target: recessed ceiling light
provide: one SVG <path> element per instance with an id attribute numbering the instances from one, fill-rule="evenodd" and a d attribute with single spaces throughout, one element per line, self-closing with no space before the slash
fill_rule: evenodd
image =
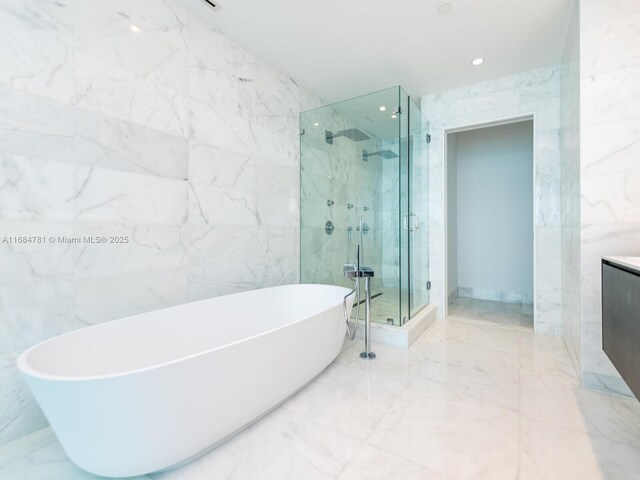
<path id="1" fill-rule="evenodd" d="M 384 106 L 380 106 L 379 109 L 380 111 L 384 112 L 386 109 L 386 107 Z"/>
<path id="2" fill-rule="evenodd" d="M 317 127 L 318 125 L 319 127 L 319 123 L 317 122 L 316 121 L 313 125 Z"/>
<path id="3" fill-rule="evenodd" d="M 391 117 L 393 119 L 397 118 L 397 115 L 396 114 L 392 114 Z"/>
<path id="4" fill-rule="evenodd" d="M 484 58 L 480 58 L 482 57 L 478 58 L 477 58 L 472 61 L 472 65 L 477 66 L 481 65 L 484 61 Z"/>
<path id="5" fill-rule="evenodd" d="M 140 30 L 139 26 L 135 25 L 131 25 L 130 28 L 130 30 L 136 33 L 140 32 Z"/>
<path id="6" fill-rule="evenodd" d="M 438 13 L 442 15 L 444 15 L 449 14 L 452 10 L 452 4 L 450 3 L 442 3 L 438 8 Z"/>

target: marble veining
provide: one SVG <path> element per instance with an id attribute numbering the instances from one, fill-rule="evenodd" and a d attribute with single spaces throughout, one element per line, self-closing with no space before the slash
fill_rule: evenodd
<path id="1" fill-rule="evenodd" d="M 3 66 L 0 70 L 0 82 L 22 92 L 33 94 L 68 104 L 73 102 L 73 16 L 74 0 L 61 0 L 54 2 L 43 0 L 28 0 L 20 2 L 3 1 L 0 13 L 0 21 L 3 25 L 0 44 L 0 56 L 3 60 Z"/>
<path id="2" fill-rule="evenodd" d="M 580 309 L 580 322 L 574 321 L 576 330 L 573 334 L 577 363 L 585 385 L 628 395 L 631 393 L 602 350 L 600 261 L 602 256 L 637 256 L 640 237 L 640 200 L 632 186 L 638 179 L 638 156 L 640 113 L 640 5 L 636 2 L 617 0 L 605 3 L 589 0 L 580 2 L 578 27 L 580 42 L 579 68 L 577 72 L 579 136 L 573 139 L 573 149 L 579 147 L 580 157 L 576 165 L 571 165 L 569 187 L 575 203 L 567 213 L 574 215 L 579 212 L 579 222 L 571 222 L 578 254 L 570 257 L 571 264 L 575 263 L 574 271 L 579 271 L 579 283 L 571 297 L 572 305 Z"/>
<path id="3" fill-rule="evenodd" d="M 46 239 L 46 243 L 0 243 L 0 368 L 0 445 L 47 425 L 22 384 L 13 363 L 17 354 L 34 343 L 67 330 L 211 296 L 299 281 L 299 150 L 298 117 L 300 110 L 316 106 L 322 102 L 287 76 L 266 64 L 212 27 L 202 15 L 207 6 L 180 0 L 62 0 L 58 1 L 28 0 L 21 2 L 0 1 L 0 198 L 0 236 L 37 236 Z M 74 239 L 86 236 L 127 238 L 126 243 L 63 243 L 58 238 Z M 60 453 L 44 449 L 43 458 Z"/>

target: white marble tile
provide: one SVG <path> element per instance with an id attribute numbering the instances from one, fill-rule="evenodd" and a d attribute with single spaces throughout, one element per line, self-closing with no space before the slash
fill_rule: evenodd
<path id="1" fill-rule="evenodd" d="M 175 479 L 186 480 L 206 478 L 218 478 L 243 480 L 247 478 L 271 480 L 275 478 L 282 479 L 331 479 L 336 477 L 359 449 L 362 443 L 352 437 L 344 435 L 283 410 L 279 410 L 274 412 L 214 451 L 206 456 L 181 469 L 150 476 L 155 479 L 171 480 Z"/>
<path id="2" fill-rule="evenodd" d="M 438 389 L 443 387 L 458 392 L 467 398 L 482 402 L 487 402 L 499 407 L 517 411 L 519 407 L 520 384 L 519 375 L 519 366 L 517 357 L 485 347 L 451 340 L 447 340 L 431 347 L 427 360 L 416 371 L 417 375 L 424 378 L 431 385 L 436 385 Z"/>
<path id="3" fill-rule="evenodd" d="M 163 224 L 181 224 L 187 220 L 188 186 L 186 181 L 132 173 L 96 167 L 80 165 L 76 167 L 76 183 L 75 206 L 77 220 L 83 222 L 105 222 L 114 223 L 118 222 Z"/>
<path id="4" fill-rule="evenodd" d="M 0 22 L 4 34 L 0 47 L 0 56 L 3 60 L 0 72 L 0 82 L 9 85 L 18 90 L 70 104 L 73 98 L 73 14 L 74 2 L 70 0 L 51 2 L 40 0 L 28 0 L 19 2 L 3 1 L 0 7 Z"/>
<path id="5" fill-rule="evenodd" d="M 577 379 L 564 375 L 557 375 L 552 373 L 542 374 L 523 371 L 521 377 L 521 412 L 529 417 L 553 423 L 563 427 L 579 430 L 589 435 L 605 438 L 615 442 L 621 442 L 640 449 L 640 407 L 635 399 L 621 397 L 580 389 Z"/>
<path id="6" fill-rule="evenodd" d="M 241 287 L 245 289 L 283 284 L 295 283 L 299 282 L 299 248 L 297 229 L 272 226 L 207 226 L 191 225 L 189 229 L 190 256 L 189 261 L 190 269 L 189 276 L 190 284 L 195 283 L 201 285 L 204 292 L 226 285 L 232 291 L 237 291 Z"/>
<path id="7" fill-rule="evenodd" d="M 637 86 L 640 79 L 640 65 L 624 68 L 618 64 L 617 68 L 590 77 L 581 72 L 581 109 L 580 114 L 581 124 L 598 124 L 623 120 L 637 120 L 640 106 L 640 90 Z"/>
<path id="8" fill-rule="evenodd" d="M 520 340 L 520 356 L 521 370 L 530 373 L 534 373 L 542 377 L 550 375 L 563 377 L 569 384 L 577 382 L 576 375 L 568 356 L 565 344 L 561 338 L 541 335 L 533 336 L 522 336 Z"/>
<path id="9" fill-rule="evenodd" d="M 100 167 L 183 180 L 187 179 L 187 168 L 189 153 L 187 140 L 181 137 L 175 136 L 96 113 L 78 109 L 76 113 L 76 157 L 78 163 Z"/>
<path id="10" fill-rule="evenodd" d="M 269 225 L 287 227 L 295 227 L 299 225 L 299 200 L 294 197 L 288 197 L 284 196 L 259 194 L 256 198 L 256 208 L 257 218 L 260 225 Z"/>
<path id="11" fill-rule="evenodd" d="M 228 70 L 218 70 L 207 64 L 197 63 L 189 65 L 189 90 L 192 97 L 213 107 L 217 110 L 240 116 L 249 117 L 254 96 L 254 79 L 240 77 Z"/>
<path id="12" fill-rule="evenodd" d="M 126 243 L 86 244 L 76 245 L 75 272 L 76 281 L 80 281 L 87 278 L 94 278 L 178 269 L 186 265 L 188 253 L 188 247 L 184 232 L 180 226 L 160 225 L 131 225 L 103 223 L 101 224 L 77 224 L 76 234 L 82 236 L 100 236 L 126 238 L 130 239 Z"/>
<path id="13" fill-rule="evenodd" d="M 67 136 L 73 135 L 73 107 L 67 104 L 23 92 L 8 86 L 0 84 L 0 128 L 10 130 L 25 132 Z"/>
<path id="14" fill-rule="evenodd" d="M 0 477 L 7 480 L 38 480 L 44 478 L 52 480 L 97 480 L 104 477 L 97 477 L 78 468 L 70 461 L 57 441 L 51 429 L 46 428 L 9 443 L 0 446 Z M 145 476 L 130 478 L 130 480 L 138 480 L 149 479 Z"/>
<path id="15" fill-rule="evenodd" d="M 579 138 L 580 144 L 590 153 L 580 157 L 579 166 L 585 174 L 604 174 L 635 172 L 639 169 L 635 160 L 640 150 L 640 118 L 621 121 L 580 125 L 581 134 Z M 607 142 L 598 141 L 600 136 L 607 138 Z"/>
<path id="16" fill-rule="evenodd" d="M 299 120 L 298 114 L 300 110 L 299 99 L 299 87 L 292 79 L 278 72 L 263 62 L 258 60 L 256 70 L 255 95 L 252 110 L 252 118 L 259 124 L 270 127 L 282 132 L 291 131 L 297 128 Z"/>
<path id="17" fill-rule="evenodd" d="M 229 188 L 252 191 L 256 188 L 256 172 L 255 161 L 249 153 L 242 153 L 194 141 L 189 141 L 189 179 L 191 183 L 209 184 L 224 188 Z"/>
<path id="18" fill-rule="evenodd" d="M 171 270 L 83 279 L 76 282 L 75 291 L 75 318 L 78 325 L 93 325 L 107 321 L 119 319 L 127 316 L 165 308 L 187 302 L 188 296 L 188 283 L 187 268 Z"/>
<path id="19" fill-rule="evenodd" d="M 387 480 L 392 479 L 415 480 L 422 480 L 426 479 L 435 480 L 445 480 L 451 478 L 440 474 L 434 471 L 390 453 L 386 449 L 382 449 L 366 444 L 350 462 L 337 478 L 340 480 Z"/>
<path id="20" fill-rule="evenodd" d="M 252 153 L 256 148 L 257 143 L 253 126 L 246 118 L 219 110 L 210 104 L 192 97 L 188 101 L 189 115 L 189 137 L 199 142 L 241 153 Z"/>
<path id="21" fill-rule="evenodd" d="M 300 171 L 297 169 L 276 165 L 270 165 L 265 162 L 259 162 L 255 169 L 256 181 L 255 188 L 257 193 L 298 198 L 300 194 Z"/>
<path id="22" fill-rule="evenodd" d="M 521 437 L 522 449 L 520 454 L 521 460 L 520 479 L 545 479 L 569 478 L 600 479 L 630 479 L 640 467 L 640 450 L 621 443 L 613 442 L 600 437 L 592 437 L 577 430 L 565 428 L 552 423 L 523 416 Z"/>
<path id="23" fill-rule="evenodd" d="M 359 355 L 363 350 L 363 344 L 362 340 L 353 340 L 355 341 L 345 343 L 345 348 L 343 354 L 336 360 L 336 364 L 344 365 L 363 374 L 370 375 L 374 378 L 392 378 L 394 381 L 401 380 L 405 382 L 411 382 L 417 370 L 424 361 L 427 353 L 422 349 L 418 348 L 406 350 L 379 344 L 374 344 L 374 351 L 377 355 L 376 362 L 367 362 L 362 360 Z"/>
<path id="24" fill-rule="evenodd" d="M 408 384 L 406 380 L 378 377 L 374 372 L 357 370 L 348 365 L 331 366 L 310 385 L 285 404 L 283 408 L 320 424 L 361 439 L 366 439 L 400 394 Z"/>
<path id="25" fill-rule="evenodd" d="M 16 367 L 17 352 L 13 354 L 0 354 L 0 446 L 47 426 L 47 421 L 34 400 L 25 382 Z"/>
<path id="26" fill-rule="evenodd" d="M 299 169 L 300 165 L 299 157 L 300 153 L 299 136 L 297 130 L 290 132 L 280 132 L 265 126 L 259 125 L 252 125 L 252 132 L 254 136 L 253 151 L 258 162 L 265 161 L 290 168 Z"/>
<path id="27" fill-rule="evenodd" d="M 189 224 L 203 224 L 221 226 L 248 225 L 259 225 L 259 218 L 255 194 L 248 191 L 229 188 L 221 188 L 211 184 L 189 183 Z"/>
<path id="28" fill-rule="evenodd" d="M 2 331 L 0 347 L 0 352 L 4 354 L 17 352 L 45 339 L 71 329 L 73 308 L 72 304 L 73 290 L 73 284 L 70 280 L 53 282 L 39 283 L 28 286 L 6 286 L 0 288 L 0 311 L 2 320 L 0 327 Z"/>
<path id="29" fill-rule="evenodd" d="M 256 60 L 254 56 L 242 48 L 202 19 L 189 16 L 188 26 L 189 66 L 203 66 L 216 71 L 225 72 L 239 79 L 254 80 L 256 75 Z"/>
<path id="30" fill-rule="evenodd" d="M 300 259 L 298 255 L 288 255 L 281 257 L 270 257 L 265 261 L 260 263 L 257 269 L 256 284 L 258 288 L 289 284 L 300 283 L 300 276 L 299 271 Z"/>
<path id="31" fill-rule="evenodd" d="M 518 469 L 518 440 L 519 418 L 518 412 L 468 398 L 463 392 L 431 382 L 415 382 L 403 392 L 369 438 L 370 443 L 442 474 L 455 478 L 516 478 Z"/>
<path id="32" fill-rule="evenodd" d="M 288 228 L 273 226 L 237 226 L 230 228 L 223 226 L 190 225 L 188 231 L 188 237 L 190 248 L 189 266 L 194 266 L 217 263 L 231 269 L 235 266 L 244 265 L 255 275 L 259 274 L 261 268 L 267 268 L 275 262 L 284 259 L 295 258 L 299 260 L 299 238 L 297 228 Z"/>
<path id="33" fill-rule="evenodd" d="M 24 219 L 45 218 L 65 222 L 73 221 L 74 167 L 72 163 L 47 160 L 43 158 L 32 158 L 0 153 L 0 217 L 8 219 Z"/>
<path id="34" fill-rule="evenodd" d="M 522 314 L 522 305 L 517 303 L 504 303 L 459 296 L 459 297 L 453 304 L 449 306 L 449 315 L 457 319 L 463 319 L 479 320 L 497 324 L 501 324 L 513 327 L 518 327 L 530 332 L 532 325 L 532 317 Z M 479 338 L 487 338 L 481 332 Z"/>
<path id="35" fill-rule="evenodd" d="M 24 285 L 38 282 L 73 278 L 73 270 L 74 246 L 57 242 L 57 238 L 72 235 L 73 231 L 73 224 L 54 221 L 38 220 L 1 220 L 0 225 L 0 266 L 0 286 L 19 285 Z M 11 237 L 39 237 L 44 241 L 40 243 L 15 243 Z M 50 243 L 49 237 L 55 237 L 55 244 Z"/>
<path id="36" fill-rule="evenodd" d="M 24 157 L 46 159 L 54 161 L 60 161 L 73 162 L 74 156 L 74 141 L 73 137 L 69 137 L 56 135 L 48 135 L 4 129 L 0 129 L 0 153 L 3 155 L 12 155 Z"/>
<path id="37" fill-rule="evenodd" d="M 231 283 L 225 283 L 223 278 L 216 283 L 215 280 L 205 275 L 201 275 L 200 277 L 193 279 L 190 278 L 188 284 L 188 301 L 196 301 L 226 295 L 243 292 L 253 288 L 254 283 L 244 283 L 234 278 Z"/>
<path id="38" fill-rule="evenodd" d="M 15 363 L 18 354 L 27 348 L 50 337 L 73 329 L 73 281 L 57 281 L 24 286 L 10 286 L 0 287 L 0 401 L 0 444 L 15 439 L 47 424 L 44 420 L 31 395 L 19 375 Z"/>
<path id="39" fill-rule="evenodd" d="M 137 76 L 119 67 L 106 64 L 86 54 L 78 52 L 76 70 L 76 101 L 79 108 L 97 112 L 174 135 L 187 137 L 189 132 L 188 125 L 188 104 L 186 92 L 178 90 L 159 82 Z"/>
<path id="40" fill-rule="evenodd" d="M 76 36 L 76 48 L 83 58 L 90 57 L 101 64 L 118 68 L 136 78 L 148 80 L 164 85 L 175 91 L 184 91 L 187 87 L 187 49 L 181 34 L 181 24 L 168 2 L 158 2 L 140 1 L 129 4 L 122 2 L 104 2 L 93 0 L 86 0 L 78 4 L 76 16 L 77 27 Z"/>

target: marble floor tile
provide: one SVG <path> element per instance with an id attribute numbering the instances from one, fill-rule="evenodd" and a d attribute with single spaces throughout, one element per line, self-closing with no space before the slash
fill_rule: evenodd
<path id="1" fill-rule="evenodd" d="M 459 318 L 477 321 L 483 321 L 497 324 L 506 325 L 512 328 L 519 327 L 525 329 L 531 329 L 533 326 L 533 312 L 529 313 L 528 309 L 523 309 L 522 304 L 498 302 L 494 301 L 474 299 L 457 298 L 449 307 L 448 315 Z"/>
<path id="2" fill-rule="evenodd" d="M 361 441 L 325 427 L 283 409 L 279 409 L 205 456 L 181 468 L 158 474 L 150 475 L 152 479 L 173 480 L 268 480 L 303 479 L 308 480 L 336 478 L 350 460 L 361 447 Z"/>
<path id="3" fill-rule="evenodd" d="M 385 450 L 381 449 L 365 444 L 358 453 L 341 473 L 337 480 L 387 480 L 395 478 L 405 480 L 446 480 L 449 478 L 425 467 L 392 454 Z"/>
<path id="4" fill-rule="evenodd" d="M 579 430 L 563 427 L 558 424 L 529 418 L 524 415 L 521 423 L 520 480 L 554 480 L 569 479 L 592 480 L 627 480 L 638 478 L 640 470 L 640 450 L 626 444 L 613 441 L 601 437 L 587 435 Z"/>
<path id="5" fill-rule="evenodd" d="M 517 479 L 518 457 L 519 412 L 470 397 L 463 389 L 433 381 L 429 382 L 414 382 L 400 396 L 369 438 L 369 443 L 449 477 L 457 478 Z"/>
<path id="6" fill-rule="evenodd" d="M 366 439 L 395 400 L 409 383 L 407 379 L 388 377 L 381 380 L 374 371 L 364 371 L 354 368 L 353 364 L 330 366 L 324 374 L 285 404 L 284 409 L 313 420 L 317 423 L 361 439 Z"/>
<path id="7" fill-rule="evenodd" d="M 0 479 L 7 480 L 96 480 L 100 478 L 83 471 L 74 465 L 65 454 L 50 428 L 46 428 L 35 433 L 6 444 L 0 446 Z M 130 480 L 149 480 L 146 476 L 130 478 Z"/>
<path id="8" fill-rule="evenodd" d="M 363 341 L 346 342 L 336 361 L 305 388 L 272 413 L 206 455 L 180 468 L 147 476 L 156 480 L 334 479 L 345 480 L 503 480 L 640 479 L 640 404 L 637 400 L 586 390 L 580 386 L 562 339 L 533 334 L 532 328 L 523 326 L 521 315 L 509 304 L 472 300 L 464 302 L 465 310 L 433 324 L 407 351 L 374 344 L 372 349 L 379 355 L 373 362 L 359 359 Z M 48 428 L 0 446 L 0 480 L 87 480 L 96 478 L 74 467 Z"/>
<path id="9" fill-rule="evenodd" d="M 553 423 L 562 427 L 578 430 L 590 436 L 600 437 L 616 442 L 621 442 L 640 449 L 640 407 L 635 399 L 628 398 L 582 389 L 577 381 L 561 375 L 542 375 L 523 370 L 520 377 L 521 389 L 520 409 L 522 414 L 534 419 Z"/>

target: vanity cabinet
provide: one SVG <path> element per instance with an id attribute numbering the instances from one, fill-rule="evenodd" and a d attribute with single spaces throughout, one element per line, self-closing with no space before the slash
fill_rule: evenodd
<path id="1" fill-rule="evenodd" d="M 640 398 L 640 259 L 636 259 L 629 257 L 606 257 L 602 262 L 602 334 L 604 351 L 634 394 L 636 398 Z"/>

